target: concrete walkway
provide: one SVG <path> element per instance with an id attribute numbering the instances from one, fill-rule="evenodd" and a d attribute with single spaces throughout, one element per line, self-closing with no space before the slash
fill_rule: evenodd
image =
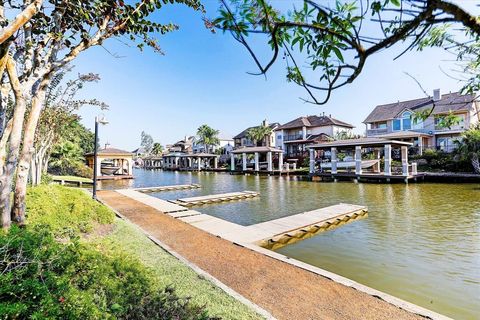
<path id="1" fill-rule="evenodd" d="M 194 264 L 254 303 L 265 309 L 279 319 L 423 319 L 418 315 L 404 310 L 383 300 L 366 293 L 336 282 L 318 274 L 280 260 L 266 254 L 236 245 L 212 235 L 178 219 L 162 213 L 148 204 L 137 201 L 115 191 L 100 191 L 99 198 L 134 223 L 170 247 L 189 261 Z M 178 214 L 186 215 L 188 211 L 179 211 Z M 443 318 L 432 312 L 434 318 Z M 420 313 L 426 310 L 418 307 Z M 406 304 L 411 310 L 412 304 Z"/>

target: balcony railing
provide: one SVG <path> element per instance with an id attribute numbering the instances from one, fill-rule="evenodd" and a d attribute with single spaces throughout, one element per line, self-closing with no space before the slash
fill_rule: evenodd
<path id="1" fill-rule="evenodd" d="M 388 129 L 386 128 L 378 128 L 374 129 L 367 129 L 367 136 L 372 136 L 384 134 L 388 133 Z"/>
<path id="2" fill-rule="evenodd" d="M 292 135 L 284 135 L 284 141 L 288 141 L 301 140 L 303 139 L 303 135 L 301 134 L 296 134 Z"/>

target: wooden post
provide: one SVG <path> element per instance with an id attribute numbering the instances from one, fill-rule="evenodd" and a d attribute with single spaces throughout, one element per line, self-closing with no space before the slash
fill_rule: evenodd
<path id="1" fill-rule="evenodd" d="M 247 169 L 247 160 L 246 153 L 242 153 L 242 167 L 243 171 L 246 171 Z"/>
<path id="2" fill-rule="evenodd" d="M 393 174 L 391 172 L 391 159 L 392 161 L 391 152 L 391 146 L 390 144 L 386 144 L 384 148 L 384 163 L 385 161 L 384 168 L 384 174 L 389 176 L 389 175 Z"/>
<path id="3" fill-rule="evenodd" d="M 218 167 L 218 157 L 214 157 L 214 169 L 217 169 Z"/>
<path id="4" fill-rule="evenodd" d="M 312 174 L 315 172 L 315 161 L 314 152 L 315 152 L 313 148 L 310 148 L 309 151 L 309 173 Z"/>
<path id="5" fill-rule="evenodd" d="M 362 174 L 362 167 L 361 150 L 361 146 L 356 146 L 355 149 L 355 173 L 358 175 Z"/>
<path id="6" fill-rule="evenodd" d="M 402 146 L 401 149 L 402 167 L 402 175 L 404 176 L 408 176 L 409 172 L 408 167 L 408 147 L 406 146 Z"/>
<path id="7" fill-rule="evenodd" d="M 267 171 L 271 172 L 272 170 L 273 172 L 272 163 L 272 152 L 270 151 L 268 152 L 267 153 Z"/>
<path id="8" fill-rule="evenodd" d="M 258 172 L 259 170 L 259 153 L 257 152 L 255 152 L 254 156 L 255 160 L 254 158 L 255 163 L 254 167 L 254 171 Z"/>
<path id="9" fill-rule="evenodd" d="M 233 152 L 230 154 L 231 158 L 230 170 L 233 171 L 235 170 L 235 157 Z"/>
<path id="10" fill-rule="evenodd" d="M 331 150 L 331 172 L 332 174 L 336 174 L 337 172 L 337 151 L 336 147 L 332 147 Z"/>

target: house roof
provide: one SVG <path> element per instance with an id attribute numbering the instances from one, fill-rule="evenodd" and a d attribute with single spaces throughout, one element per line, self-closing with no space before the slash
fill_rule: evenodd
<path id="1" fill-rule="evenodd" d="M 363 122 L 366 123 L 389 120 L 394 118 L 406 109 L 414 111 L 420 111 L 432 107 L 433 98 L 431 97 L 422 98 L 381 105 L 377 105 L 375 108 L 367 117 Z M 467 111 L 475 99 L 475 95 L 463 95 L 458 92 L 442 95 L 440 100 L 435 103 L 435 108 L 432 114 L 440 114 L 447 113 L 451 111 Z"/>
<path id="2" fill-rule="evenodd" d="M 402 141 L 393 140 L 382 138 L 372 137 L 370 138 L 364 138 L 354 139 L 340 140 L 329 142 L 321 143 L 309 146 L 306 148 L 320 149 L 334 147 L 349 147 L 353 148 L 356 146 L 372 147 L 375 146 L 383 146 L 387 144 L 398 146 L 410 146 L 414 144 L 408 142 Z"/>
<path id="3" fill-rule="evenodd" d="M 115 148 L 103 148 L 105 149 L 101 149 L 97 150 L 97 155 L 127 155 L 131 156 L 132 154 L 132 153 L 127 151 Z M 95 152 L 91 152 L 86 154 L 88 156 L 93 156 Z"/>
<path id="4" fill-rule="evenodd" d="M 259 146 L 255 147 L 246 147 L 237 149 L 231 152 L 235 154 L 248 153 L 253 153 L 257 152 L 262 153 L 270 152 L 279 153 L 283 153 L 283 150 L 272 147 L 262 146 Z"/>
<path id="5" fill-rule="evenodd" d="M 297 118 L 278 127 L 276 130 L 290 129 L 304 127 L 317 127 L 335 125 L 344 127 L 349 128 L 354 128 L 354 126 L 350 124 L 334 118 L 330 116 L 323 116 L 311 115 L 309 116 L 304 116 Z"/>
<path id="6" fill-rule="evenodd" d="M 241 139 L 245 137 L 246 137 L 248 130 L 259 126 L 253 126 L 244 130 L 240 133 L 233 137 L 233 139 Z M 280 126 L 281 125 L 277 122 L 275 122 L 270 124 L 269 123 L 269 127 L 273 130 L 276 130 L 278 126 Z"/>

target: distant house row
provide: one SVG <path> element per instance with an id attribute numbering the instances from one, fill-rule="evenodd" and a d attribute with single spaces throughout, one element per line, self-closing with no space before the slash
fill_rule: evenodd
<path id="1" fill-rule="evenodd" d="M 480 107 L 479 103 L 474 95 L 463 95 L 457 92 L 440 95 L 440 90 L 434 90 L 433 97 L 428 97 L 379 105 L 375 107 L 363 122 L 366 126 L 365 137 L 376 137 L 413 143 L 413 148 L 415 152 L 421 153 L 427 148 L 442 150 L 449 152 L 453 150 L 455 146 L 454 140 L 460 139 L 462 132 L 480 121 Z M 302 116 L 283 124 L 276 122 L 269 123 L 266 119 L 258 125 L 271 128 L 270 133 L 255 143 L 250 137 L 249 131 L 257 127 L 253 126 L 245 129 L 232 138 L 220 138 L 220 144 L 207 151 L 203 145 L 197 143 L 195 136 L 187 136 L 173 144 L 166 146 L 165 153 L 183 153 L 187 154 L 208 153 L 218 153 L 218 149 L 224 155 L 241 148 L 266 146 L 282 150 L 284 155 L 287 159 L 295 158 L 299 160 L 308 157 L 308 146 L 325 142 L 353 137 L 353 125 L 324 113 L 319 115 Z M 441 125 L 442 117 L 448 114 L 453 114 L 458 117 L 458 123 L 449 127 Z M 429 115 L 424 121 L 414 121 L 416 112 L 423 112 Z"/>

